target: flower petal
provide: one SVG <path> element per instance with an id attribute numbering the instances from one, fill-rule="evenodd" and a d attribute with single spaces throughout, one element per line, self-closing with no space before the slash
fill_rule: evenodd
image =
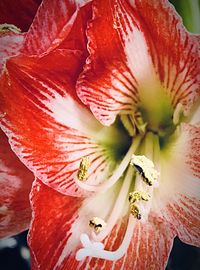
<path id="1" fill-rule="evenodd" d="M 33 19 L 38 7 L 42 1 L 40 0 L 28 0 L 24 1 L 24 0 L 13 1 L 1 0 L 0 3 L 1 16 L 0 19 L 0 24 L 6 23 L 15 25 L 23 31 L 27 31 L 32 22 Z"/>
<path id="2" fill-rule="evenodd" d="M 109 211 L 116 193 L 112 192 L 112 198 L 109 191 L 107 196 L 100 195 L 99 198 L 94 197 L 87 199 L 83 202 L 83 199 L 64 195 L 57 192 L 43 184 L 42 182 L 37 179 L 34 184 L 31 197 L 32 207 L 34 214 L 31 229 L 29 235 L 29 244 L 32 251 L 33 260 L 37 270 L 39 267 L 46 270 L 55 269 L 79 269 L 75 267 L 82 264 L 74 259 L 77 249 L 81 247 L 80 234 L 84 232 L 86 233 L 90 231 L 89 223 L 89 219 L 93 217 L 94 213 L 98 214 L 100 212 L 105 215 Z M 44 239 L 41 243 L 40 239 Z M 101 197 L 104 199 L 100 201 Z"/>
<path id="3" fill-rule="evenodd" d="M 125 269 L 136 269 L 134 270 L 141 269 L 147 270 L 151 269 L 155 269 L 164 270 L 166 267 L 169 255 L 173 244 L 174 234 L 172 227 L 168 223 L 161 220 L 158 216 L 151 213 L 150 217 L 148 222 L 144 224 L 139 222 L 135 228 L 133 235 L 132 245 L 129 249 L 127 256 L 133 258 L 132 262 L 127 260 Z"/>
<path id="4" fill-rule="evenodd" d="M 142 269 L 146 270 L 153 269 L 165 269 L 168 256 L 172 246 L 174 234 L 170 226 L 156 216 L 152 216 L 150 221 L 147 225 L 137 221 L 133 234 L 133 239 L 124 257 L 117 261 L 109 261 L 87 257 L 84 261 L 78 262 L 75 258 L 76 251 L 81 247 L 80 240 L 80 234 L 83 232 L 89 232 L 88 220 L 95 212 L 103 215 L 109 212 L 109 207 L 113 204 L 113 200 L 116 195 L 116 189 L 106 195 L 101 195 L 98 199 L 95 197 L 87 199 L 84 202 L 78 198 L 63 195 L 49 188 L 37 180 L 32 191 L 32 204 L 34 213 L 34 217 L 29 235 L 29 243 L 32 253 L 33 264 L 32 266 L 33 270 L 38 268 L 47 270 L 56 269 L 60 270 L 63 269 L 96 269 L 112 269 L 116 270 L 123 269 L 131 270 Z M 111 233 L 105 241 L 105 250 L 116 250 L 120 245 L 126 230 L 127 222 L 127 217 L 123 217 L 113 229 Z M 106 203 L 108 207 L 103 207 Z M 101 199 L 101 203 L 97 202 Z M 39 241 L 42 237 L 43 241 Z"/>
<path id="5" fill-rule="evenodd" d="M 199 231 L 200 225 L 200 201 L 194 198 L 187 197 L 182 195 L 179 195 L 166 206 L 165 213 L 166 219 L 173 225 L 179 238 L 184 242 L 188 244 L 200 247 L 200 229 Z"/>
<path id="6" fill-rule="evenodd" d="M 84 58 L 80 51 L 64 50 L 57 49 L 50 54 L 40 59 L 36 58 L 22 57 L 13 58 L 7 62 L 7 70 L 2 77 L 1 82 L 0 109 L 2 114 L 7 113 L 0 120 L 2 123 L 2 127 L 9 137 L 12 147 L 19 157 L 34 174 L 45 183 L 63 193 L 79 196 L 85 192 L 77 188 L 74 179 L 74 174 L 79 168 L 82 157 L 89 156 L 91 163 L 88 173 L 89 173 L 88 181 L 92 180 L 94 184 L 106 179 L 110 169 L 111 161 L 106 162 L 109 158 L 100 142 L 102 138 L 103 128 L 88 110 L 82 105 L 77 97 L 73 86 Z"/>
<path id="7" fill-rule="evenodd" d="M 31 218 L 31 211 L 29 201 L 29 192 L 30 192 L 33 179 L 33 174 L 19 161 L 17 157 L 12 151 L 8 142 L 8 140 L 4 133 L 0 129 L 0 238 L 17 234 L 24 230 L 28 228 Z"/>
<path id="8" fill-rule="evenodd" d="M 163 159 L 162 164 L 161 176 L 159 189 L 157 193 L 155 193 L 156 199 L 155 204 L 155 208 L 159 209 L 159 214 L 165 217 L 170 224 L 172 224 L 181 240 L 187 243 L 200 246 L 200 202 L 200 158 L 200 127 L 193 126 L 188 124 L 183 124 L 177 132 L 178 138 L 174 139 L 163 154 L 162 159 Z"/>
<path id="9" fill-rule="evenodd" d="M 22 44 L 24 40 L 24 34 L 9 32 L 9 33 L 0 34 L 0 56 L 1 54 L 0 63 L 0 76 L 2 72 L 2 71 L 5 66 L 4 66 L 7 59 L 18 54 L 19 54 Z"/>
<path id="10" fill-rule="evenodd" d="M 86 21 L 90 16 L 90 6 L 82 7 L 92 0 L 75 0 L 71 1 L 67 0 L 55 0 L 47 1 L 49 0 L 44 0 L 37 13 L 35 17 L 34 21 L 27 34 L 25 43 L 24 44 L 24 53 L 31 55 L 39 55 L 47 53 L 61 44 L 70 33 L 70 32 L 74 27 L 74 21 L 79 17 L 80 22 Z M 85 36 L 83 31 L 80 31 L 81 24 L 76 24 L 77 29 L 76 34 L 73 38 L 75 40 L 79 34 L 82 39 L 79 38 L 79 42 L 83 43 Z"/>
<path id="11" fill-rule="evenodd" d="M 133 113 L 136 108 L 145 103 L 145 106 L 151 106 L 150 110 L 158 99 L 169 100 L 170 105 L 175 109 L 178 103 L 182 103 L 185 112 L 188 112 L 193 104 L 196 100 L 199 92 L 199 56 L 197 39 L 188 33 L 182 25 L 180 18 L 176 13 L 174 8 L 166 0 L 158 1 L 139 0 L 131 1 L 114 0 L 108 1 L 94 1 L 93 8 L 93 19 L 89 25 L 87 34 L 89 41 L 88 49 L 90 54 L 88 58 L 83 72 L 79 80 L 77 87 L 78 95 L 83 102 L 90 107 L 96 118 L 104 124 L 109 125 L 114 122 L 117 114 L 124 114 Z"/>
<path id="12" fill-rule="evenodd" d="M 162 220 L 160 220 L 158 216 L 152 214 L 150 221 L 147 223 L 143 223 L 136 221 L 135 227 L 132 236 L 132 240 L 128 249 L 126 253 L 122 258 L 118 260 L 113 262 L 99 259 L 92 259 L 89 264 L 92 270 L 93 269 L 98 266 L 100 270 L 106 269 L 121 270 L 119 269 L 134 270 L 141 269 L 148 270 L 150 269 L 161 270 L 166 268 L 167 261 L 172 247 L 174 237 L 174 233 L 172 227 L 167 223 Z M 113 229 L 106 241 L 106 250 L 116 250 L 120 245 L 126 230 L 127 222 L 126 217 L 123 217 Z"/>

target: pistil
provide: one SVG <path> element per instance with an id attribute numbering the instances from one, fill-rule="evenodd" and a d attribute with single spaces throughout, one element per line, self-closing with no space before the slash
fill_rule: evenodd
<path id="1" fill-rule="evenodd" d="M 83 248 L 79 249 L 76 254 L 76 260 L 80 261 L 85 259 L 88 256 L 114 261 L 120 259 L 126 252 L 130 244 L 132 237 L 133 230 L 135 225 L 135 218 L 132 216 L 130 216 L 129 219 L 125 235 L 123 240 L 119 248 L 115 251 L 109 251 L 104 249 L 104 244 L 100 242 L 95 242 L 90 240 L 87 234 L 82 234 L 80 238 Z"/>

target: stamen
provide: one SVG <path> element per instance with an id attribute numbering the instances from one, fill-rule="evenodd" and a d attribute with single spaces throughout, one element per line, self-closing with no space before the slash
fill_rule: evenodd
<path id="1" fill-rule="evenodd" d="M 132 215 L 139 220 L 140 220 L 142 216 L 140 210 L 138 206 L 134 204 L 131 204 L 130 206 L 130 210 Z"/>
<path id="2" fill-rule="evenodd" d="M 83 260 L 88 256 L 114 261 L 119 259 L 123 257 L 127 250 L 129 246 L 132 239 L 132 235 L 135 224 L 135 219 L 132 215 L 129 218 L 127 229 L 123 240 L 120 246 L 116 251 L 112 251 L 104 250 L 104 244 L 100 242 L 95 242 L 90 240 L 87 234 L 82 234 L 80 237 L 81 242 L 83 246 L 83 248 L 79 249 L 76 254 L 76 260 L 79 261 Z"/>
<path id="3" fill-rule="evenodd" d="M 134 204 L 137 203 L 142 200 L 147 202 L 148 200 L 149 202 L 150 196 L 150 195 L 145 192 L 141 191 L 136 191 L 129 193 L 129 195 L 130 209 L 131 213 L 135 218 L 140 219 L 142 218 L 141 209 L 143 208 L 141 204 Z"/>
<path id="4" fill-rule="evenodd" d="M 150 199 L 150 195 L 145 192 L 141 191 L 135 191 L 130 193 L 129 194 L 129 202 L 132 204 L 136 202 L 141 200 L 148 201 Z"/>
<path id="5" fill-rule="evenodd" d="M 86 180 L 88 177 L 88 170 L 91 164 L 89 158 L 90 157 L 83 157 L 82 162 L 81 160 L 80 166 L 78 171 L 77 176 L 80 181 Z"/>
<path id="6" fill-rule="evenodd" d="M 126 175 L 121 188 L 120 192 L 116 201 L 113 209 L 110 216 L 107 221 L 107 225 L 105 229 L 103 230 L 97 235 L 93 233 L 92 232 L 92 236 L 93 240 L 98 241 L 102 241 L 112 230 L 120 216 L 124 206 L 127 199 L 127 196 L 131 182 L 132 182 L 133 174 L 134 173 L 132 167 L 129 167 L 127 171 Z"/>
<path id="7" fill-rule="evenodd" d="M 74 175 L 74 179 L 77 185 L 81 188 L 88 191 L 97 192 L 103 192 L 107 190 L 109 188 L 114 185 L 123 174 L 127 167 L 130 161 L 131 157 L 136 150 L 141 140 L 141 137 L 139 136 L 134 139 L 132 144 L 124 158 L 113 174 L 108 180 L 97 186 L 93 185 L 89 185 L 78 180 L 76 176 L 77 175 Z"/>
<path id="8" fill-rule="evenodd" d="M 93 217 L 89 222 L 89 226 L 93 228 L 94 228 L 94 229 L 96 233 L 100 233 L 106 226 L 106 224 L 103 219 L 97 217 Z"/>
<path id="9" fill-rule="evenodd" d="M 147 218 L 152 205 L 152 201 L 154 188 L 158 187 L 159 182 L 158 181 L 159 174 L 156 169 L 159 169 L 158 165 L 159 145 L 159 141 L 158 137 L 151 132 L 148 132 L 145 137 L 145 140 L 143 149 L 145 156 L 133 156 L 131 163 L 140 173 L 136 176 L 135 185 L 135 192 L 131 193 L 129 197 L 131 213 L 137 218 L 141 217 L 142 221 L 146 221 Z M 150 159 L 156 161 L 156 168 L 155 170 L 154 164 Z M 140 181 L 142 176 L 142 179 L 145 181 Z M 144 199 L 141 198 L 144 196 Z M 145 184 L 148 183 L 148 185 Z M 139 195 L 138 193 L 139 190 Z"/>
<path id="10" fill-rule="evenodd" d="M 142 177 L 145 182 L 150 186 L 152 186 L 155 182 L 156 184 L 159 174 L 154 168 L 154 165 L 152 161 L 143 155 L 141 156 L 137 155 L 133 155 L 130 163 L 133 167 L 134 166 L 137 171 Z"/>

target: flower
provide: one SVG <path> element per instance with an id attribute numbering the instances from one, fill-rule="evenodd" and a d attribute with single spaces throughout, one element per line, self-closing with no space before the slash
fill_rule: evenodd
<path id="1" fill-rule="evenodd" d="M 198 37 L 187 33 L 173 7 L 166 0 L 154 1 L 141 0 L 129 1 L 116 0 L 104 1 L 51 1 L 45 0 L 40 8 L 22 46 L 19 55 L 8 60 L 1 78 L 0 111 L 4 116 L 1 120 L 1 127 L 7 135 L 14 151 L 29 169 L 34 172 L 36 178 L 31 194 L 33 217 L 29 237 L 29 243 L 32 254 L 32 269 L 164 269 L 175 235 L 187 243 L 199 246 L 200 240 L 199 168 L 200 134 L 199 124 L 194 124 L 199 112 L 192 114 L 199 98 L 199 56 Z"/>

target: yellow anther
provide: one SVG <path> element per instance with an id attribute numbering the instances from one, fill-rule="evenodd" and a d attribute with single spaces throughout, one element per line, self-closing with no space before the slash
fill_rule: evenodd
<path id="1" fill-rule="evenodd" d="M 101 232 L 106 226 L 106 224 L 104 220 L 100 218 L 96 217 L 93 217 L 89 222 L 89 226 L 93 228 L 97 234 L 98 233 Z"/>
<path id="2" fill-rule="evenodd" d="M 139 220 L 141 219 L 141 214 L 139 208 L 139 207 L 134 204 L 131 204 L 130 206 L 130 210 L 132 215 Z"/>
<path id="3" fill-rule="evenodd" d="M 89 158 L 90 157 L 84 157 L 81 161 L 80 166 L 78 171 L 77 176 L 80 181 L 86 180 L 88 177 L 88 170 L 91 164 Z"/>
<path id="4" fill-rule="evenodd" d="M 130 164 L 135 167 L 135 168 L 142 177 L 145 182 L 150 186 L 152 186 L 157 180 L 159 176 L 159 172 L 156 170 L 155 170 L 153 162 L 149 159 L 143 155 L 141 156 L 137 155 L 133 155 L 131 160 Z"/>
<path id="5" fill-rule="evenodd" d="M 0 24 L 0 33 L 5 33 L 9 32 L 20 33 L 21 31 L 21 29 L 12 24 L 11 24 L 3 23 L 5 24 Z"/>
<path id="6" fill-rule="evenodd" d="M 129 202 L 132 204 L 136 202 L 141 200 L 148 201 L 150 199 L 150 195 L 145 192 L 139 191 L 135 191 L 130 193 L 129 194 Z"/>

